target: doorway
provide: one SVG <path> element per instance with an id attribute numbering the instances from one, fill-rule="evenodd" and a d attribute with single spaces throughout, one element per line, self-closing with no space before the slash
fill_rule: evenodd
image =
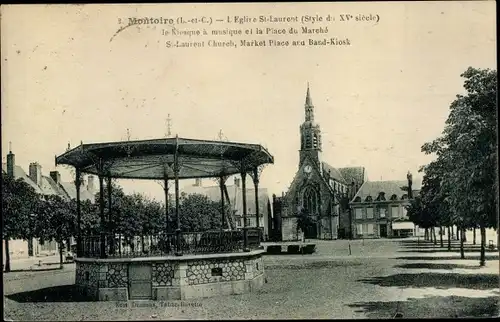
<path id="1" fill-rule="evenodd" d="M 152 267 L 150 263 L 146 264 L 147 263 L 136 263 L 128 265 L 129 285 L 129 296 L 131 300 L 143 300 L 152 299 Z"/>
<path id="2" fill-rule="evenodd" d="M 387 238 L 387 224 L 380 224 L 379 227 L 380 237 L 383 238 Z"/>

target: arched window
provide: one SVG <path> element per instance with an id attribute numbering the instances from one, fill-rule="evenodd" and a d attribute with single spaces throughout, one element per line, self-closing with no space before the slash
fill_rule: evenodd
<path id="1" fill-rule="evenodd" d="M 310 187 L 306 187 L 303 194 L 303 207 L 307 213 L 311 214 L 315 214 L 319 212 L 319 197 L 317 192 L 314 188 Z"/>
<path id="2" fill-rule="evenodd" d="M 318 137 L 316 133 L 313 135 L 313 148 L 318 148 Z"/>
<path id="3" fill-rule="evenodd" d="M 306 149 L 310 149 L 311 147 L 311 138 L 310 134 L 307 134 L 306 137 L 305 147 Z"/>
<path id="4" fill-rule="evenodd" d="M 394 201 L 392 200 L 397 200 L 397 195 L 395 194 L 393 194 L 390 199 L 390 200 Z"/>
<path id="5" fill-rule="evenodd" d="M 365 200 L 366 202 L 370 202 L 373 201 L 371 196 L 367 196 Z"/>
<path id="6" fill-rule="evenodd" d="M 404 194 L 401 199 L 402 200 L 408 199 L 408 198 L 407 194 Z"/>
<path id="7" fill-rule="evenodd" d="M 354 202 L 361 202 L 361 199 L 358 195 L 354 200 Z"/>

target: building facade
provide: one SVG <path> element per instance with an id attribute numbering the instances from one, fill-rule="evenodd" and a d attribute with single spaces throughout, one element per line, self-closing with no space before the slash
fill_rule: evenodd
<path id="1" fill-rule="evenodd" d="M 303 233 L 305 238 L 336 239 L 345 235 L 345 229 L 340 225 L 345 221 L 348 211 L 348 198 L 364 183 L 366 174 L 363 167 L 336 168 L 322 161 L 322 138 L 320 126 L 314 119 L 314 109 L 308 85 L 305 102 L 305 120 L 300 126 L 300 145 L 298 169 L 290 186 L 284 197 L 279 220 L 281 227 L 282 240 L 297 240 L 301 233 L 297 226 L 297 218 L 300 214 L 309 216 L 314 224 Z"/>
<path id="2" fill-rule="evenodd" d="M 368 181 L 363 184 L 350 203 L 352 214 L 352 226 L 354 238 L 386 238 L 416 236 L 419 232 L 419 228 L 412 223 L 408 218 L 406 209 L 412 196 L 418 193 L 418 189 L 414 189 L 410 174 L 407 181 Z M 411 193 L 407 193 L 410 186 Z"/>

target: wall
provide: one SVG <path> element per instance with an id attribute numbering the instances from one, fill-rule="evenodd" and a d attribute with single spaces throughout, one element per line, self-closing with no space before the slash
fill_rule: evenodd
<path id="1" fill-rule="evenodd" d="M 218 254 L 213 258 L 203 258 L 199 256 L 189 256 L 159 260 L 145 259 L 141 261 L 134 261 L 134 264 L 151 265 L 151 289 L 152 299 L 159 300 L 175 300 L 233 294 L 240 294 L 262 286 L 264 282 L 264 268 L 262 260 L 262 251 L 254 251 L 241 256 L 228 256 L 228 254 Z M 129 288 L 128 271 L 130 263 L 126 260 L 117 262 L 95 261 L 77 261 L 75 282 L 87 295 L 96 300 L 107 301 L 107 300 L 126 301 L 129 297 Z"/>

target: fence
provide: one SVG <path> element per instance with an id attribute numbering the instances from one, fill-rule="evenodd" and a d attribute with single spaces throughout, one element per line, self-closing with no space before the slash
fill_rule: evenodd
<path id="1" fill-rule="evenodd" d="M 90 236 L 82 237 L 82 250 L 80 256 L 90 258 L 98 258 L 102 257 L 113 258 L 151 257 L 158 256 L 174 255 L 177 251 L 177 233 L 164 233 L 150 236 L 142 236 L 126 237 L 118 235 Z M 179 243 L 180 253 L 185 254 L 207 254 L 237 252 L 243 252 L 244 238 L 243 230 L 236 230 L 234 231 L 181 232 L 179 235 Z M 259 247 L 262 236 L 261 230 L 251 228 L 247 230 L 247 244 L 249 249 L 255 249 Z M 105 254 L 101 257 L 101 238 L 104 238 L 104 248 Z"/>

